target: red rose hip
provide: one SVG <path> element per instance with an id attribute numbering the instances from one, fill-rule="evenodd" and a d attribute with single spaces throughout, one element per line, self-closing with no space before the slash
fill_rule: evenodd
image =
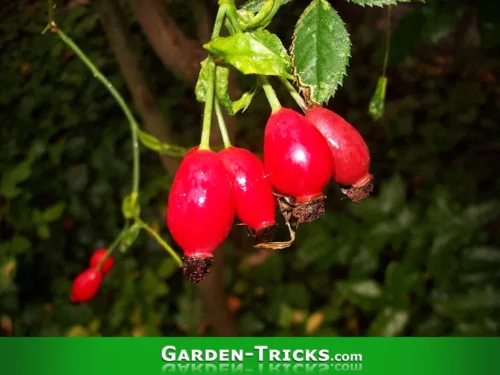
<path id="1" fill-rule="evenodd" d="M 90 260 L 90 268 L 95 268 L 96 270 L 101 261 L 106 255 L 108 251 L 108 249 L 100 249 L 96 251 L 95 251 Z M 103 275 L 108 275 L 111 270 L 113 266 L 115 261 L 113 257 L 109 257 L 104 260 L 104 261 L 101 266 L 101 271 Z"/>
<path id="2" fill-rule="evenodd" d="M 301 115 L 297 112 L 290 109 L 282 108 L 270 116 L 266 125 L 264 140 L 264 164 L 265 170 L 272 185 L 281 193 L 288 197 L 286 202 L 290 205 L 291 215 L 301 222 L 310 222 L 318 218 L 324 211 L 324 199 L 323 190 L 331 178 L 332 168 L 332 157 L 328 145 L 320 132 Z"/>
<path id="3" fill-rule="evenodd" d="M 332 111 L 322 107 L 316 107 L 309 110 L 306 115 L 306 119 L 310 121 L 322 134 L 327 141 L 333 157 L 333 180 L 340 185 L 345 186 L 350 186 L 350 189 L 342 189 L 342 192 L 348 196 L 353 202 L 357 203 L 368 196 L 373 191 L 373 176 L 369 173 L 370 165 L 370 155 L 368 147 L 359 132 L 343 118 Z"/>
<path id="4" fill-rule="evenodd" d="M 213 252 L 225 239 L 229 234 L 235 215 L 235 206 L 233 190 L 229 176 L 219 155 L 211 150 L 192 150 L 183 160 L 176 174 L 169 196 L 166 217 L 167 226 L 173 238 L 183 251 L 185 256 L 183 270 L 185 277 L 194 283 L 201 281 L 210 270 L 213 264 Z"/>
<path id="5" fill-rule="evenodd" d="M 99 289 L 102 282 L 102 273 L 94 268 L 90 268 L 80 273 L 75 279 L 72 285 L 70 300 L 75 303 L 82 302 L 87 302 L 95 296 Z"/>
<path id="6" fill-rule="evenodd" d="M 237 217 L 248 227 L 250 235 L 259 243 L 270 242 L 274 234 L 277 224 L 275 220 L 275 215 L 276 203 L 270 183 L 265 177 L 263 164 L 259 158 L 249 151 L 241 148 L 234 147 L 230 147 L 218 152 L 228 172 L 233 186 Z"/>

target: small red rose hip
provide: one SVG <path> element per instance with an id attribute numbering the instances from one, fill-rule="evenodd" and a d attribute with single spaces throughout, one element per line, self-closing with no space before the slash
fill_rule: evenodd
<path id="1" fill-rule="evenodd" d="M 368 196 L 373 191 L 373 176 L 369 173 L 370 165 L 370 155 L 368 147 L 359 132 L 343 118 L 332 111 L 322 107 L 316 107 L 311 109 L 307 112 L 306 117 L 323 135 L 327 141 L 333 157 L 333 180 L 340 185 L 345 186 L 350 186 L 350 189 L 342 189 L 343 193 L 347 195 L 353 202 L 357 203 Z"/>
<path id="2" fill-rule="evenodd" d="M 75 303 L 82 302 L 86 302 L 93 298 L 99 290 L 102 280 L 102 273 L 94 268 L 90 268 L 80 273 L 75 279 L 73 283 L 70 296 L 70 300 Z"/>
<path id="3" fill-rule="evenodd" d="M 218 152 L 221 157 L 228 172 L 233 186 L 236 208 L 236 216 L 248 227 L 250 234 L 257 243 L 271 242 L 277 225 L 275 219 L 276 202 L 272 191 L 272 187 L 265 176 L 263 164 L 257 156 L 245 149 L 234 147 L 230 147 Z"/>
<path id="4" fill-rule="evenodd" d="M 332 157 L 328 145 L 320 132 L 299 113 L 290 109 L 282 108 L 270 115 L 266 125 L 264 139 L 264 164 L 265 170 L 272 185 L 281 193 L 292 199 L 287 199 L 292 214 L 299 222 L 310 222 L 318 218 L 324 211 L 324 199 L 323 190 L 331 178 L 332 168 Z"/>
<path id="5" fill-rule="evenodd" d="M 183 160 L 177 172 L 173 182 L 168 201 L 166 217 L 167 226 L 173 238 L 183 251 L 185 256 L 183 270 L 185 277 L 194 283 L 201 281 L 210 270 L 213 264 L 213 252 L 225 239 L 229 234 L 235 215 L 235 206 L 233 189 L 229 176 L 219 155 L 211 150 L 192 150 Z"/>
<path id="6" fill-rule="evenodd" d="M 96 251 L 95 251 L 90 260 L 90 268 L 97 268 L 102 259 L 106 256 L 108 249 L 100 249 Z M 101 266 L 101 271 L 103 275 L 108 275 L 111 270 L 113 266 L 115 261 L 113 257 L 112 258 L 111 256 L 104 260 L 104 261 L 102 265 Z"/>

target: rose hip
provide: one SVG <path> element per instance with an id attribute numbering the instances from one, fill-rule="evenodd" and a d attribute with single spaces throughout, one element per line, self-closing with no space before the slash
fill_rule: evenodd
<path id="1" fill-rule="evenodd" d="M 373 191 L 373 176 L 369 173 L 370 165 L 370 155 L 368 147 L 359 132 L 343 118 L 332 111 L 322 107 L 316 107 L 309 110 L 306 115 L 306 119 L 310 121 L 322 134 L 327 141 L 333 157 L 333 180 L 340 185 L 345 186 L 350 186 L 350 189 L 342 189 L 343 193 L 347 195 L 353 202 L 357 203 L 368 196 Z"/>
<path id="2" fill-rule="evenodd" d="M 267 121 L 264 138 L 264 167 L 271 183 L 280 193 L 284 194 L 287 202 L 290 206 L 291 215 L 301 222 L 310 222 L 318 218 L 324 211 L 324 199 L 323 190 L 331 178 L 332 168 L 332 157 L 328 145 L 320 132 L 301 115 L 297 112 L 290 109 L 283 108 L 273 113 Z"/>
<path id="3" fill-rule="evenodd" d="M 87 302 L 95 296 L 99 289 L 102 282 L 102 273 L 94 268 L 90 268 L 80 273 L 75 279 L 72 285 L 70 300 L 75 303 L 82 302 Z"/>
<path id="4" fill-rule="evenodd" d="M 255 155 L 249 151 L 241 148 L 233 147 L 229 147 L 219 152 L 220 155 L 229 174 L 233 186 L 236 208 L 236 215 L 248 228 L 251 236 L 254 237 L 257 243 L 268 242 L 272 240 L 277 224 L 275 220 L 275 215 L 276 203 L 270 183 L 265 177 L 263 165 L 260 159 Z"/>
<path id="5" fill-rule="evenodd" d="M 90 268 L 97 268 L 102 259 L 107 255 L 108 249 L 100 249 L 95 251 L 90 260 Z M 113 266 L 115 261 L 113 257 L 107 257 L 109 258 L 105 259 L 101 267 L 101 271 L 103 275 L 108 275 L 111 270 Z"/>
<path id="6" fill-rule="evenodd" d="M 176 174 L 169 196 L 166 217 L 167 226 L 173 238 L 185 253 L 183 271 L 186 278 L 195 283 L 201 281 L 210 270 L 213 264 L 213 252 L 225 239 L 229 234 L 235 215 L 235 206 L 233 189 L 228 174 L 220 157 L 217 153 L 207 150 L 192 150 L 183 160 Z"/>

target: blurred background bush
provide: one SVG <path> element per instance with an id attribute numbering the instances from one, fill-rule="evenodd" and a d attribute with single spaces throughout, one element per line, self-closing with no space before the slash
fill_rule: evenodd
<path id="1" fill-rule="evenodd" d="M 352 37 L 353 48 L 348 75 L 330 106 L 359 129 L 370 147 L 376 186 L 373 196 L 356 206 L 342 197 L 337 186 L 329 186 L 327 214 L 316 222 L 299 227 L 295 246 L 272 254 L 254 249 L 241 228 L 235 227 L 219 253 L 220 265 L 207 281 L 196 287 L 186 283 L 170 257 L 144 233 L 126 253 L 116 253 L 117 264 L 93 302 L 73 306 L 68 299 L 71 281 L 86 265 L 93 250 L 109 245 L 122 226 L 121 200 L 130 188 L 131 156 L 127 121 L 109 93 L 55 35 L 40 35 L 47 18 L 47 1 L 22 1 L 3 3 L 0 39 L 0 118 L 1 122 L 0 165 L 0 335 L 31 336 L 172 336 L 176 335 L 321 336 L 385 336 L 498 335 L 500 331 L 500 197 L 500 179 L 495 170 L 499 152 L 500 89 L 499 85 L 500 9 L 498 2 L 483 0 L 431 0 L 392 7 L 393 27 L 385 117 L 374 123 L 366 112 L 380 72 L 385 46 L 386 12 L 381 8 L 363 8 L 343 0 L 330 1 L 346 22 Z M 194 99 L 193 82 L 204 54 L 199 45 L 209 37 L 216 1 L 182 0 L 76 1 L 58 2 L 56 20 L 134 106 L 145 130 L 184 146 L 196 145 L 200 130 L 201 107 Z M 173 245 L 164 224 L 165 205 L 176 162 L 142 148 L 141 191 L 142 216 Z M 249 110 L 230 123 L 236 145 L 261 153 L 263 128 L 270 110 L 261 91 Z M 281 36 L 288 47 L 294 24 L 308 2 L 295 0 L 283 7 L 271 28 Z M 236 77 L 233 92 L 244 90 L 246 80 Z M 293 106 L 285 91 L 279 90 L 283 103 Z"/>

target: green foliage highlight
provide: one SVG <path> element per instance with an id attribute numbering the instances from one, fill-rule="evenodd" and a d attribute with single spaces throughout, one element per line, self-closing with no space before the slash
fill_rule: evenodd
<path id="1" fill-rule="evenodd" d="M 376 121 L 380 120 L 383 116 L 384 112 L 385 100 L 387 84 L 387 77 L 379 77 L 374 94 L 373 95 L 369 104 L 368 112 L 372 118 Z"/>
<path id="2" fill-rule="evenodd" d="M 163 155 L 167 155 L 175 157 L 182 157 L 187 153 L 188 149 L 180 146 L 168 143 L 162 142 L 152 135 L 148 133 L 138 129 L 138 135 L 139 139 L 144 146 L 150 149 Z"/>

